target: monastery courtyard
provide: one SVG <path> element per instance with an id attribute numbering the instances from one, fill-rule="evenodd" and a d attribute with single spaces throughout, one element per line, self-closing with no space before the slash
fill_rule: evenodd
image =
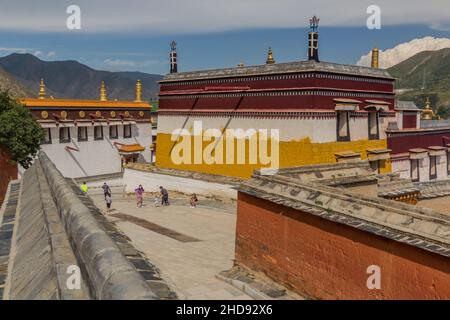
<path id="1" fill-rule="evenodd" d="M 144 200 L 144 206 L 138 209 L 133 197 L 125 197 L 113 190 L 113 199 L 112 210 L 108 217 L 123 232 L 130 238 L 135 248 L 140 251 L 159 269 L 161 277 L 177 294 L 180 299 L 205 299 L 209 300 L 220 299 L 251 299 L 248 295 L 215 277 L 219 272 L 229 269 L 233 266 L 235 239 L 236 207 L 234 203 L 225 205 L 219 201 L 206 200 L 196 208 L 190 208 L 187 197 L 170 199 L 171 206 L 155 207 L 153 196 L 147 196 Z M 103 211 L 105 207 L 103 195 L 99 194 L 90 194 L 95 204 Z"/>

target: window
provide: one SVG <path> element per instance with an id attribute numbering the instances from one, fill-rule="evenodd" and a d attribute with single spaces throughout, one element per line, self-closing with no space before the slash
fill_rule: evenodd
<path id="1" fill-rule="evenodd" d="M 60 127 L 59 129 L 60 139 L 60 143 L 69 143 L 70 141 L 70 128 L 68 127 Z"/>
<path id="2" fill-rule="evenodd" d="M 450 151 L 448 152 L 447 153 L 447 173 L 450 177 Z"/>
<path id="3" fill-rule="evenodd" d="M 410 160 L 411 166 L 411 179 L 414 183 L 415 182 L 420 180 L 419 171 L 419 159 L 412 159 Z"/>
<path id="4" fill-rule="evenodd" d="M 88 128 L 86 127 L 78 127 L 78 141 L 88 141 Z"/>
<path id="5" fill-rule="evenodd" d="M 109 127 L 109 135 L 110 139 L 117 139 L 118 137 L 118 127 L 117 125 L 113 125 Z"/>
<path id="6" fill-rule="evenodd" d="M 126 124 L 128 125 L 124 125 L 124 138 L 131 138 L 132 136 L 131 128 L 131 124 Z"/>
<path id="7" fill-rule="evenodd" d="M 349 116 L 349 112 L 347 111 L 337 111 L 337 141 L 350 141 Z"/>
<path id="8" fill-rule="evenodd" d="M 437 177 L 437 156 L 430 156 L 430 164 L 429 179 L 431 180 L 435 180 Z"/>
<path id="9" fill-rule="evenodd" d="M 379 138 L 379 121 L 378 112 L 369 112 L 368 115 L 369 140 L 378 140 Z"/>
<path id="10" fill-rule="evenodd" d="M 103 126 L 94 126 L 94 140 L 103 140 Z"/>
<path id="11" fill-rule="evenodd" d="M 42 129 L 44 130 L 44 139 L 42 143 L 43 144 L 50 144 L 52 143 L 51 128 L 46 128 Z"/>
<path id="12" fill-rule="evenodd" d="M 370 161 L 369 163 L 372 170 L 374 172 L 379 174 L 380 172 L 380 165 L 379 160 L 374 160 L 376 161 Z"/>

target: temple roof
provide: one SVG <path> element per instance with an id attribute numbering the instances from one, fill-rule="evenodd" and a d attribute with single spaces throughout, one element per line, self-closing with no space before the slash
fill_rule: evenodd
<path id="1" fill-rule="evenodd" d="M 396 110 L 405 111 L 415 111 L 419 112 L 420 110 L 413 101 L 408 101 L 396 100 L 395 104 L 395 108 Z"/>
<path id="2" fill-rule="evenodd" d="M 72 107 L 77 108 L 118 108 L 151 108 L 150 104 L 146 102 L 123 101 L 111 100 L 104 101 L 96 100 L 87 100 L 65 99 L 41 99 L 31 98 L 20 100 L 28 107 L 39 107 L 68 108 Z"/>
<path id="3" fill-rule="evenodd" d="M 239 67 L 219 69 L 204 70 L 188 72 L 182 72 L 167 74 L 160 83 L 175 81 L 192 80 L 229 77 L 254 76 L 259 75 L 282 74 L 287 73 L 310 72 L 323 72 L 368 77 L 385 78 L 383 79 L 395 80 L 386 70 L 373 68 L 325 62 L 305 61 L 297 61 L 295 62 L 281 63 L 260 65 L 243 67 Z"/>

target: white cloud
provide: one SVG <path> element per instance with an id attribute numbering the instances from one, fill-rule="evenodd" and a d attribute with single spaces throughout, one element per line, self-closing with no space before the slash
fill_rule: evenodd
<path id="1" fill-rule="evenodd" d="M 136 66 L 136 63 L 134 61 L 117 59 L 105 59 L 103 62 L 105 66 L 110 67 L 132 67 Z"/>
<path id="2" fill-rule="evenodd" d="M 425 51 L 432 51 L 439 50 L 445 48 L 450 48 L 450 38 L 435 38 L 430 36 L 419 39 L 414 39 L 408 42 L 404 43 L 398 45 L 393 48 L 382 51 L 380 51 L 379 64 L 380 62 L 380 68 L 388 68 L 397 64 L 415 55 L 420 52 Z M 367 54 L 362 56 L 357 63 L 357 65 L 366 66 L 370 66 L 371 62 L 371 51 Z"/>
<path id="3" fill-rule="evenodd" d="M 43 52 L 39 50 L 36 51 L 35 52 L 34 50 L 33 55 L 37 57 L 41 57 L 43 54 Z"/>
<path id="4" fill-rule="evenodd" d="M 24 53 L 32 51 L 34 49 L 26 48 L 22 48 L 4 47 L 0 47 L 0 52 L 11 53 L 15 52 L 18 53 Z"/>
<path id="5" fill-rule="evenodd" d="M 48 52 L 46 56 L 48 57 L 46 58 L 51 58 L 56 56 L 56 52 L 55 51 L 51 51 L 49 52 Z"/>
<path id="6" fill-rule="evenodd" d="M 307 26 L 309 17 L 316 13 L 320 18 L 321 26 L 365 26 L 367 17 L 366 9 L 370 5 L 374 4 L 373 0 L 349 0 L 339 2 L 335 0 L 277 0 L 191 0 L 187 1 L 175 0 L 130 0 L 126 1 L 112 0 L 77 0 L 77 4 L 81 9 L 81 30 L 67 30 L 66 21 L 69 16 L 65 11 L 70 3 L 66 1 L 42 0 L 38 1 L 32 0 L 11 1 L 0 0 L 0 29 L 13 30 L 60 32 L 108 32 L 134 30 L 148 34 L 175 33 L 195 33 L 212 32 L 253 28 L 301 27 Z M 425 1 L 421 0 L 377 0 L 376 3 L 381 9 L 382 26 L 390 25 L 419 24 L 436 27 L 448 25 L 450 18 L 450 1 L 446 0 Z"/>
<path id="7" fill-rule="evenodd" d="M 130 60 L 122 59 L 113 59 L 109 58 L 104 60 L 103 61 L 103 67 L 108 69 L 109 70 L 114 71 L 127 70 L 127 68 L 140 68 L 157 64 L 165 63 L 165 61 L 155 60 L 134 61 Z"/>

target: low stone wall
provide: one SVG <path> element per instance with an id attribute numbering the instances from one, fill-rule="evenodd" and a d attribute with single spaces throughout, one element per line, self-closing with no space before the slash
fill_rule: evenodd
<path id="1" fill-rule="evenodd" d="M 167 172 L 168 173 L 160 173 L 129 168 L 125 168 L 123 179 L 125 192 L 133 192 L 141 184 L 146 192 L 159 192 L 159 186 L 163 186 L 168 190 L 188 194 L 192 194 L 194 193 L 208 197 L 215 197 L 233 199 L 237 199 L 237 192 L 234 188 L 233 180 L 222 183 L 219 178 L 215 179 L 219 182 L 212 182 L 211 174 L 209 176 L 210 180 L 198 173 L 196 177 L 192 172 L 191 176 L 182 176 L 179 174 Z"/>
<path id="2" fill-rule="evenodd" d="M 118 247 L 97 222 L 88 209 L 77 196 L 64 178 L 45 154 L 41 152 L 38 157 L 48 182 L 52 194 L 74 251 L 79 262 L 83 265 L 92 294 L 97 299 L 116 299 L 120 300 L 141 299 L 156 299 L 155 295 L 143 278 L 123 255 Z"/>

